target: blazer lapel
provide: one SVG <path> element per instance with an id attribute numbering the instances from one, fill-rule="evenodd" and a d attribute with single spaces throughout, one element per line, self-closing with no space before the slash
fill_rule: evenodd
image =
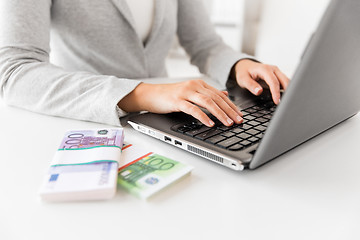
<path id="1" fill-rule="evenodd" d="M 164 15 L 165 15 L 166 1 L 168 0 L 155 0 L 155 13 L 154 17 L 153 24 L 150 34 L 145 44 L 145 47 L 149 45 L 159 32 L 160 28 L 163 23 Z M 135 32 L 136 32 L 136 26 L 133 17 L 129 8 L 125 0 L 111 0 L 125 19 Z"/>
<path id="2" fill-rule="evenodd" d="M 162 26 L 165 13 L 166 3 L 167 0 L 155 0 L 155 15 L 154 17 L 152 29 L 148 38 L 146 42 L 145 46 L 148 46 L 151 42 L 151 41 L 155 39 L 156 35 L 158 34 L 161 27 Z"/>
<path id="3" fill-rule="evenodd" d="M 123 16 L 128 23 L 132 28 L 135 32 L 136 30 L 135 23 L 133 17 L 129 8 L 125 0 L 112 0 L 113 3 L 119 11 Z"/>

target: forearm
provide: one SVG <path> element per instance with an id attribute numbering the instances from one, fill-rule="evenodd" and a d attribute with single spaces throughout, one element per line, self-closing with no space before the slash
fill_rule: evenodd
<path id="1" fill-rule="evenodd" d="M 39 113 L 70 118 L 104 123 L 114 125 L 120 125 L 116 111 L 116 105 L 119 101 L 136 87 L 140 82 L 131 80 L 121 79 L 111 76 L 98 75 L 82 72 L 69 72 L 50 64 L 48 61 L 46 53 L 41 53 L 30 49 L 12 48 L 2 48 L 0 51 L 0 58 L 1 94 L 5 102 L 10 105 L 15 106 Z"/>
<path id="2" fill-rule="evenodd" d="M 225 85 L 232 67 L 235 63 L 241 59 L 253 59 L 253 57 L 248 55 L 237 52 L 225 44 L 221 38 L 217 35 L 208 15 L 203 5 L 203 2 L 199 0 L 184 0 L 179 1 L 179 5 L 178 22 L 179 20 L 178 34 L 181 45 L 184 47 L 191 58 L 192 63 L 199 67 L 200 71 L 205 74 Z"/>

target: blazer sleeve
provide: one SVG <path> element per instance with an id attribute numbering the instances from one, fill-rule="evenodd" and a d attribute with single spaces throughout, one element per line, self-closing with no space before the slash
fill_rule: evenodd
<path id="1" fill-rule="evenodd" d="M 127 79 L 122 79 L 112 76 L 100 75 L 84 72 L 70 72 L 51 64 L 49 60 L 50 49 L 49 44 L 50 38 L 51 0 L 1 0 L 0 5 L 0 93 L 6 104 L 45 114 L 114 125 L 120 125 L 118 112 L 116 108 L 119 101 L 136 87 L 141 82 Z"/>
<path id="2" fill-rule="evenodd" d="M 203 0 L 178 0 L 178 35 L 180 43 L 190 56 L 192 64 L 198 66 L 200 71 L 205 74 L 225 85 L 228 79 L 231 69 L 238 60 L 245 59 L 254 59 L 254 57 L 241 53 L 237 52 L 224 43 L 220 36 L 216 34 L 215 30 L 212 24 L 204 6 Z"/>

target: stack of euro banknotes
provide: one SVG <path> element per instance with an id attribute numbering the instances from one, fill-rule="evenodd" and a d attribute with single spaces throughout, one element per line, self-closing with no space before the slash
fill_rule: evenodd
<path id="1" fill-rule="evenodd" d="M 142 199 L 147 199 L 164 188 L 187 175 L 194 169 L 188 165 L 154 153 L 149 152 L 138 146 L 124 143 L 124 132 L 122 128 L 105 129 L 75 130 L 67 132 L 53 158 L 40 190 L 40 196 L 42 200 L 52 202 L 63 201 L 105 200 L 114 197 L 118 185 L 123 189 L 136 196 Z"/>

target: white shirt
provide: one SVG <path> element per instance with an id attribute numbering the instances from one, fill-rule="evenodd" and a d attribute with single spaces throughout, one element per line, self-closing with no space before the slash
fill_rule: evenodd
<path id="1" fill-rule="evenodd" d="M 154 17 L 155 11 L 155 0 L 126 0 L 126 1 L 133 16 L 137 33 L 143 42 L 147 42 L 146 41 L 150 34 L 153 24 Z"/>

